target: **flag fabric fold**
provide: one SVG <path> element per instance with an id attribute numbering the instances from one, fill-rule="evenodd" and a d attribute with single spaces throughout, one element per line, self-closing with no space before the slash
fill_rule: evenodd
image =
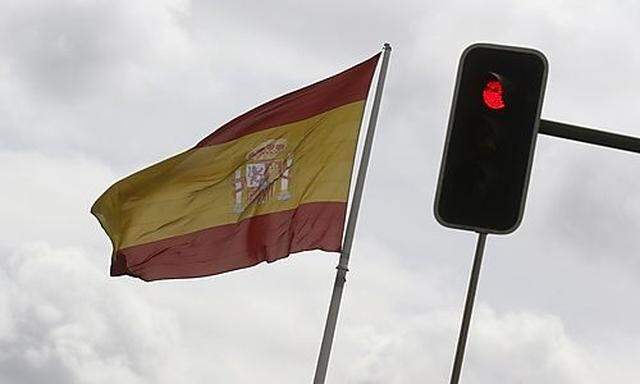
<path id="1" fill-rule="evenodd" d="M 277 260 L 296 252 L 317 249 L 339 253 L 341 247 L 348 195 L 359 131 L 372 79 L 380 54 L 336 75 L 268 102 L 232 120 L 202 140 L 193 148 L 140 171 L 117 182 L 98 198 L 91 210 L 111 240 L 113 247 L 111 276 L 128 275 L 147 280 L 207 276 Z"/>

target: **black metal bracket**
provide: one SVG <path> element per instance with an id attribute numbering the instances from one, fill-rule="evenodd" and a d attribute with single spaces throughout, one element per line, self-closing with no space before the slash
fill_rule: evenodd
<path id="1" fill-rule="evenodd" d="M 539 127 L 539 133 L 552 136 L 612 148 L 636 153 L 640 153 L 640 139 L 634 137 L 622 135 L 574 125 L 541 119 Z"/>

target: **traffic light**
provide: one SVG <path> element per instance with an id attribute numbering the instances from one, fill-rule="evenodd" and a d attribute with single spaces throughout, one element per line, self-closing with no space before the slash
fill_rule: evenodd
<path id="1" fill-rule="evenodd" d="M 539 123 L 548 67 L 546 59 L 542 53 L 531 49 L 485 44 L 474 44 L 465 50 L 460 59 L 435 201 L 435 216 L 443 226 L 489 233 L 509 233 L 514 231 L 521 222 Z"/>

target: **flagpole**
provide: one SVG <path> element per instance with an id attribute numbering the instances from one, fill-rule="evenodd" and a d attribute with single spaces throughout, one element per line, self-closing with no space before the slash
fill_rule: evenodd
<path id="1" fill-rule="evenodd" d="M 361 159 L 357 176 L 352 203 L 347 223 L 344 241 L 337 270 L 335 281 L 319 354 L 313 384 L 324 384 L 339 310 L 348 267 L 349 259 L 365 181 L 376 126 L 388 64 L 391 48 L 386 42 L 383 47 L 383 55 L 367 130 Z"/>

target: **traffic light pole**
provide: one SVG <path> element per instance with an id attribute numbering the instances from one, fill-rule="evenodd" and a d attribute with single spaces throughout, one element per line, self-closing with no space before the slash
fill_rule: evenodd
<path id="1" fill-rule="evenodd" d="M 612 148 L 636 153 L 640 153 L 640 139 L 633 137 L 592 129 L 564 123 L 540 119 L 539 133 L 552 136 Z"/>
<path id="2" fill-rule="evenodd" d="M 539 133 L 547 135 L 631 152 L 640 153 L 640 139 L 628 136 L 553 121 L 540 119 Z M 451 377 L 450 384 L 458 384 L 461 372 L 467 341 L 469 328 L 474 305 L 477 288 L 486 241 L 487 233 L 479 232 L 474 259 L 466 299 L 462 321 L 459 334 Z"/>
<path id="3" fill-rule="evenodd" d="M 472 268 L 464 310 L 456 351 L 451 377 L 450 384 L 458 384 L 464 356 L 469 327 L 472 314 L 483 256 L 486 241 L 487 233 L 479 233 L 476 247 L 475 256 Z"/>

